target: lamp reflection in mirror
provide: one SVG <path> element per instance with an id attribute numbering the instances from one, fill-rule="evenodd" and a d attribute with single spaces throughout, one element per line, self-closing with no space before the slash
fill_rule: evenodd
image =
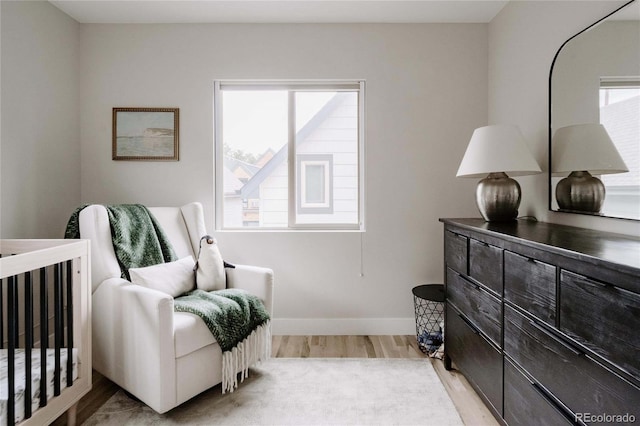
<path id="1" fill-rule="evenodd" d="M 556 187 L 556 199 L 561 210 L 595 213 L 600 212 L 606 195 L 605 188 L 601 180 L 592 175 L 610 174 L 627 172 L 628 169 L 603 125 L 595 123 L 590 123 L 562 127 L 555 132 L 553 139 L 553 150 L 552 154 L 553 162 L 552 173 L 557 176 L 569 175 L 560 181 Z"/>
<path id="2" fill-rule="evenodd" d="M 476 190 L 476 200 L 480 213 L 485 220 L 490 222 L 511 221 L 517 219 L 521 196 L 521 190 L 518 182 L 508 176 L 520 176 L 540 173 L 541 169 L 529 151 L 524 138 L 518 127 L 514 125 L 492 125 L 479 128 L 474 131 L 457 173 L 456 177 L 483 178 L 478 184 Z"/>

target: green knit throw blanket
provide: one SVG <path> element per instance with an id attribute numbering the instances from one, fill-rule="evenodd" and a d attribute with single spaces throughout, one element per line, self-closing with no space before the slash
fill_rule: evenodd
<path id="1" fill-rule="evenodd" d="M 174 299 L 174 310 L 178 312 L 188 312 L 201 317 L 224 352 L 230 351 L 249 336 L 255 329 L 269 321 L 270 317 L 261 300 L 257 297 L 241 289 L 227 289 L 209 292 L 197 289 Z"/>
<path id="2" fill-rule="evenodd" d="M 146 207 L 140 204 L 124 204 L 120 205 L 105 205 L 109 219 L 114 250 L 124 278 L 130 280 L 128 269 L 133 268 L 144 267 L 177 260 L 177 257 L 168 238 L 155 218 Z M 79 225 L 79 213 L 86 205 L 75 210 L 69 219 L 65 233 L 65 238 L 80 238 Z"/>
<path id="3" fill-rule="evenodd" d="M 187 312 L 200 316 L 203 320 L 218 343 L 222 351 L 222 394 L 228 391 L 232 392 L 238 387 L 238 375 L 242 382 L 248 375 L 249 367 L 255 363 L 268 359 L 271 351 L 271 336 L 269 315 L 260 299 L 240 289 L 225 289 L 211 292 L 196 290 L 174 299 L 174 310 L 180 312 Z"/>

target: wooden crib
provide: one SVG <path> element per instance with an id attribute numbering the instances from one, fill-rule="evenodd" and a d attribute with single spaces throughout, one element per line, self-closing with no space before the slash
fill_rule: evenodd
<path id="1" fill-rule="evenodd" d="M 0 240 L 0 275 L 2 287 L 0 294 L 0 425 L 45 425 L 51 423 L 67 410 L 69 425 L 75 424 L 75 412 L 77 401 L 91 389 L 91 311 L 89 242 L 81 240 Z"/>

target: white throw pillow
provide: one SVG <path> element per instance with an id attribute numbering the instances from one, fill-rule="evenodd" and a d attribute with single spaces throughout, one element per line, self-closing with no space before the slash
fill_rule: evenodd
<path id="1" fill-rule="evenodd" d="M 199 290 L 209 291 L 220 290 L 226 288 L 226 276 L 224 268 L 224 263 L 215 239 L 208 235 L 204 235 L 200 241 L 200 246 L 196 276 L 196 285 Z"/>
<path id="2" fill-rule="evenodd" d="M 191 255 L 173 262 L 162 263 L 146 267 L 129 269 L 129 273 L 132 283 L 163 292 L 175 297 L 179 296 L 194 289 L 195 285 L 195 278 L 194 269 L 195 263 Z"/>

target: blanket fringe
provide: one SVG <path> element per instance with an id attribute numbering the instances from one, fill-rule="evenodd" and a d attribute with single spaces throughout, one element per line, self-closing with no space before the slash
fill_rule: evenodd
<path id="1" fill-rule="evenodd" d="M 222 365 L 222 393 L 232 392 L 238 387 L 238 375 L 240 375 L 240 383 L 248 376 L 249 367 L 255 364 L 270 358 L 271 352 L 271 332 L 270 321 L 268 321 L 256 328 L 250 335 L 231 350 L 223 353 Z"/>

